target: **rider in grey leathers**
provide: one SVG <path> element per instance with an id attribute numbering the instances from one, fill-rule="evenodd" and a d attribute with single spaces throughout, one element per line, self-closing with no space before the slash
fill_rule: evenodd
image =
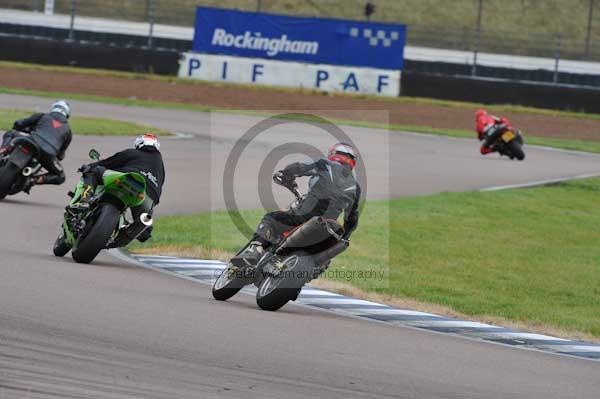
<path id="1" fill-rule="evenodd" d="M 361 189 L 353 173 L 356 162 L 356 156 L 354 148 L 348 143 L 337 143 L 330 148 L 327 159 L 321 159 L 312 163 L 293 163 L 277 173 L 275 177 L 293 184 L 297 177 L 310 176 L 308 193 L 297 206 L 289 209 L 267 213 L 259 224 L 257 229 L 252 239 L 241 253 L 232 258 L 232 264 L 239 267 L 251 267 L 256 265 L 267 248 L 280 242 L 284 233 L 306 222 L 315 216 L 320 216 L 330 219 L 337 219 L 342 212 L 344 213 L 344 238 L 348 240 L 357 226 L 359 217 L 358 207 L 361 194 Z"/>

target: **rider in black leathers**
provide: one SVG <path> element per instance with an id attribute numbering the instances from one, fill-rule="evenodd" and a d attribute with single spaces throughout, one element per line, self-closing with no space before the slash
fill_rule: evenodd
<path id="1" fill-rule="evenodd" d="M 135 224 L 139 222 L 140 216 L 144 213 L 152 215 L 154 208 L 160 201 L 165 180 L 165 170 L 160 148 L 160 142 L 155 135 L 148 133 L 135 138 L 134 148 L 123 150 L 107 158 L 91 164 L 83 165 L 80 169 L 83 175 L 84 190 L 80 202 L 72 207 L 75 211 L 89 208 L 89 200 L 95 191 L 96 187 L 102 182 L 104 173 L 110 170 L 121 172 L 137 172 L 145 177 L 147 194 L 143 203 L 139 206 L 131 209 Z M 148 228 L 138 240 L 143 242 L 150 238 L 152 228 Z M 118 246 L 125 246 L 128 242 L 126 237 L 122 237 L 125 241 L 118 241 Z"/>
<path id="2" fill-rule="evenodd" d="M 335 220 L 344 211 L 344 239 L 349 239 L 358 224 L 359 215 L 358 208 L 361 195 L 361 189 L 353 173 L 353 169 L 355 165 L 355 151 L 351 145 L 344 143 L 338 143 L 331 147 L 327 159 L 321 159 L 315 162 L 306 164 L 300 163 L 293 163 L 277 173 L 275 177 L 295 185 L 294 179 L 301 176 L 310 176 L 309 185 L 309 192 L 297 206 L 289 209 L 267 213 L 259 224 L 254 236 L 242 252 L 230 260 L 235 267 L 252 267 L 256 265 L 268 247 L 278 244 L 282 238 L 283 233 L 306 222 L 316 215 Z"/>
<path id="3" fill-rule="evenodd" d="M 53 104 L 48 114 L 38 113 L 14 122 L 13 129 L 5 133 L 0 150 L 0 155 L 12 151 L 11 142 L 20 135 L 29 135 L 36 143 L 41 151 L 38 161 L 49 172 L 35 178 L 30 178 L 27 182 L 23 191 L 28 193 L 33 185 L 41 185 L 45 184 L 58 185 L 65 183 L 65 174 L 60 161 L 64 159 L 67 149 L 72 141 L 72 133 L 68 121 L 71 112 L 69 104 L 63 99 Z"/>

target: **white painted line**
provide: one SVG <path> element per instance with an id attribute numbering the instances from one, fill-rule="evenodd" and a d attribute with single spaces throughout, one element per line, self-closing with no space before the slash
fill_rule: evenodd
<path id="1" fill-rule="evenodd" d="M 332 297 L 333 298 L 308 298 L 300 300 L 300 297 L 298 301 L 304 304 L 330 304 L 333 308 L 336 305 L 346 304 L 361 305 L 371 305 L 376 306 L 387 307 L 388 306 L 377 303 L 356 299 L 345 297 L 341 297 L 340 299 L 336 299 Z"/>
<path id="2" fill-rule="evenodd" d="M 571 340 L 561 338 L 544 335 L 531 333 L 517 332 L 500 332 L 496 333 L 488 333 L 491 334 L 496 335 L 501 338 L 513 339 L 534 340 L 560 341 L 569 341 Z"/>
<path id="3" fill-rule="evenodd" d="M 347 309 L 342 309 L 342 311 L 356 315 L 363 315 L 367 316 L 372 315 L 399 315 L 416 316 L 439 317 L 443 317 L 428 313 L 416 311 L 399 309 L 392 308 L 378 309 L 355 309 L 349 308 Z"/>
<path id="4" fill-rule="evenodd" d="M 547 345 L 543 347 L 554 350 L 558 352 L 579 352 L 596 353 L 600 353 L 600 346 L 575 345 Z"/>
<path id="5" fill-rule="evenodd" d="M 331 292 L 320 290 L 310 289 L 308 290 L 304 287 L 301 292 L 299 298 L 301 298 L 304 296 L 308 295 L 312 295 L 331 296 L 342 297 L 343 295 L 338 294 Z M 309 299 L 311 298 L 307 298 L 305 299 Z"/>
<path id="6" fill-rule="evenodd" d="M 189 276 L 195 276 L 200 275 L 218 277 L 218 270 L 196 269 L 192 269 L 190 270 L 182 271 L 178 271 L 175 273 Z"/>
<path id="7" fill-rule="evenodd" d="M 152 265 L 172 271 L 177 272 L 176 270 L 169 270 L 173 268 L 192 269 L 217 270 L 222 270 L 226 268 L 219 265 L 212 265 L 212 266 L 201 264 L 167 264 L 156 262 L 149 261 Z"/>
<path id="8" fill-rule="evenodd" d="M 594 173 L 584 174 L 568 177 L 552 179 L 541 180 L 527 183 L 508 185 L 499 186 L 495 186 L 487 188 L 480 189 L 479 191 L 485 192 L 492 191 L 496 191 L 510 189 L 522 188 L 535 187 L 553 184 L 560 183 L 565 181 L 582 179 L 596 177 L 600 177 L 600 172 Z"/>
<path id="9" fill-rule="evenodd" d="M 483 323 L 467 321 L 459 320 L 427 320 L 429 321 L 417 322 L 411 322 L 411 324 L 416 324 L 435 327 L 450 327 L 479 328 L 492 328 L 503 329 L 503 327 L 499 327 Z"/>
<path id="10" fill-rule="evenodd" d="M 157 263 L 169 264 L 173 263 L 182 264 L 189 264 L 210 265 L 216 265 L 214 264 L 226 266 L 225 262 L 218 261 L 204 260 L 184 259 L 180 259 L 174 258 L 176 259 L 146 259 Z M 136 258 L 139 259 L 141 258 Z"/>

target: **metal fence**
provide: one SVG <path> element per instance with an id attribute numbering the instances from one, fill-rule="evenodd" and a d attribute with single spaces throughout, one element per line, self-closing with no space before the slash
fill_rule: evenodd
<path id="1" fill-rule="evenodd" d="M 42 15 L 49 3 L 53 3 L 54 17 L 61 16 L 69 31 L 69 38 L 76 39 L 79 31 L 99 29 L 103 19 L 126 21 L 118 24 L 119 33 L 146 36 L 145 44 L 154 46 L 156 36 L 168 37 L 170 32 L 178 39 L 191 39 L 196 5 L 203 5 L 301 15 L 375 20 L 408 24 L 408 45 L 414 47 L 433 48 L 457 51 L 451 62 L 473 64 L 472 73 L 476 76 L 479 62 L 485 63 L 487 54 L 504 54 L 524 57 L 511 57 L 514 67 L 533 68 L 535 63 L 525 57 L 541 57 L 556 60 L 557 70 L 561 59 L 600 61 L 600 9 L 600 0 L 451 0 L 312 0 L 297 1 L 289 0 L 4 0 L 0 0 L 0 8 L 33 11 Z M 533 20 L 528 26 L 521 21 L 522 13 L 528 18 L 532 15 L 545 23 L 540 24 Z M 375 12 L 369 18 L 364 14 L 367 2 L 375 5 Z"/>

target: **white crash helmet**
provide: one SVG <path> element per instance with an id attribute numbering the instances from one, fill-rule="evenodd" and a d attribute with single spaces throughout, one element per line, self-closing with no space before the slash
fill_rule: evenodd
<path id="1" fill-rule="evenodd" d="M 52 113 L 60 113 L 68 119 L 70 117 L 71 111 L 70 105 L 64 100 L 59 100 L 52 104 L 52 105 L 49 112 Z"/>
<path id="2" fill-rule="evenodd" d="M 147 133 L 137 137 L 134 142 L 134 149 L 140 149 L 146 147 L 153 147 L 160 152 L 160 144 L 159 140 L 157 136 L 151 133 Z"/>
<path id="3" fill-rule="evenodd" d="M 340 142 L 331 146 L 328 152 L 328 158 L 329 160 L 347 164 L 353 169 L 356 165 L 356 152 L 353 146 L 351 144 Z"/>

